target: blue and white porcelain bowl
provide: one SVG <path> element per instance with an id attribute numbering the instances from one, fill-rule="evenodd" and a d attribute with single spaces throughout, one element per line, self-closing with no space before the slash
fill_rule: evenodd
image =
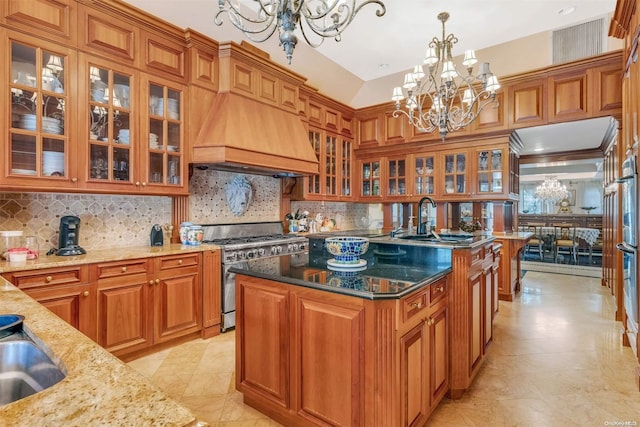
<path id="1" fill-rule="evenodd" d="M 361 237 L 333 237 L 325 239 L 325 249 L 334 256 L 337 263 L 346 264 L 357 264 L 361 256 L 367 252 L 369 245 L 369 239 Z"/>

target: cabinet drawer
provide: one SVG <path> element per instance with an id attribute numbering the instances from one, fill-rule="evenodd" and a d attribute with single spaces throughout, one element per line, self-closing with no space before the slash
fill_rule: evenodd
<path id="1" fill-rule="evenodd" d="M 5 274 L 3 276 L 13 284 L 21 289 L 31 289 L 45 286 L 60 285 L 79 284 L 88 282 L 88 267 L 85 265 L 74 267 L 24 271 Z"/>
<path id="2" fill-rule="evenodd" d="M 96 265 L 97 273 L 97 279 L 102 279 L 116 277 L 127 276 L 141 273 L 145 273 L 148 271 L 147 260 L 145 259 L 121 261 L 110 263 L 102 263 Z"/>
<path id="3" fill-rule="evenodd" d="M 479 247 L 470 250 L 470 265 L 475 265 L 481 263 L 484 259 L 484 249 L 483 247 Z"/>
<path id="4" fill-rule="evenodd" d="M 429 297 L 430 287 L 426 286 L 422 289 L 417 291 L 401 300 L 401 304 L 402 320 L 403 323 L 408 321 L 420 313 L 425 310 L 428 305 L 429 301 Z"/>
<path id="5" fill-rule="evenodd" d="M 200 253 L 190 253 L 188 254 L 184 254 L 173 256 L 162 257 L 162 258 L 158 260 L 159 264 L 159 269 L 160 271 L 168 269 L 172 269 L 177 267 L 194 266 L 199 265 L 199 261 Z"/>
<path id="6" fill-rule="evenodd" d="M 445 279 L 432 284 L 429 286 L 430 290 L 430 307 L 437 303 L 444 298 L 447 294 L 448 289 L 447 280 Z"/>

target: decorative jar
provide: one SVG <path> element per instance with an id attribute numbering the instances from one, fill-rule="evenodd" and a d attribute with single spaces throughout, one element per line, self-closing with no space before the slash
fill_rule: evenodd
<path id="1" fill-rule="evenodd" d="M 202 226 L 196 225 L 191 225 L 188 230 L 187 235 L 187 245 L 199 245 L 203 242 L 204 232 Z"/>
<path id="2" fill-rule="evenodd" d="M 335 257 L 335 261 L 342 264 L 356 264 L 359 262 L 360 256 L 367 252 L 369 245 L 369 239 L 361 237 L 334 237 L 325 239 L 325 249 Z"/>
<path id="3" fill-rule="evenodd" d="M 182 245 L 188 244 L 187 242 L 188 232 L 190 227 L 194 225 L 193 223 L 189 222 L 183 222 L 180 224 L 179 233 L 180 241 Z"/>

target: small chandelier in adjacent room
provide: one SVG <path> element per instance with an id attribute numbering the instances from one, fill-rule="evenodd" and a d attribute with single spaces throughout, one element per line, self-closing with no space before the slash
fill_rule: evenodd
<path id="1" fill-rule="evenodd" d="M 537 187 L 535 193 L 535 197 L 544 201 L 549 201 L 558 202 L 567 197 L 568 193 L 565 186 L 558 181 L 555 176 L 547 176 L 542 184 Z"/>
<path id="2" fill-rule="evenodd" d="M 231 23 L 243 32 L 248 39 L 255 42 L 263 42 L 270 38 L 277 30 L 279 34 L 280 44 L 284 49 L 289 65 L 298 39 L 294 32 L 299 24 L 301 34 L 306 42 L 313 47 L 318 47 L 327 38 L 333 38 L 337 41 L 341 41 L 341 35 L 354 18 L 361 8 L 368 4 L 373 3 L 379 6 L 375 14 L 379 17 L 384 15 L 386 11 L 385 5 L 379 0 L 252 0 L 247 8 L 241 8 L 238 0 L 218 0 L 219 10 L 216 15 L 214 21 L 216 25 L 222 25 L 223 21 L 221 15 L 226 13 Z M 321 38 L 317 41 L 311 41 L 309 37 L 313 33 Z"/>
<path id="3" fill-rule="evenodd" d="M 438 131 L 444 141 L 448 132 L 458 130 L 465 127 L 475 120 L 482 109 L 495 102 L 495 93 L 500 87 L 497 77 L 492 74 L 487 63 L 483 63 L 478 76 L 473 76 L 473 66 L 477 61 L 474 50 L 466 50 L 462 63 L 467 71 L 466 75 L 460 74 L 454 65 L 452 51 L 453 45 L 459 41 L 453 34 L 445 35 L 445 23 L 450 16 L 446 11 L 437 15 L 442 24 L 442 39 L 434 37 L 429 44 L 424 62 L 427 66 L 426 75 L 422 65 L 416 65 L 412 72 L 406 73 L 402 87 L 394 87 L 392 99 L 395 103 L 394 118 L 401 114 L 406 115 L 410 123 L 422 132 Z M 404 98 L 406 110 L 401 108 L 401 102 Z"/>

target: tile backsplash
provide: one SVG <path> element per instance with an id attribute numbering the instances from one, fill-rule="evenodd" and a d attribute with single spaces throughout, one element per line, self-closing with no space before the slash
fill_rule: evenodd
<path id="1" fill-rule="evenodd" d="M 104 195 L 60 193 L 0 193 L 0 230 L 22 230 L 25 236 L 32 235 L 37 237 L 41 253 L 46 253 L 49 249 L 58 247 L 60 218 L 66 215 L 78 216 L 80 221 L 79 245 L 88 250 L 126 246 L 148 246 L 152 224 L 167 225 L 171 223 L 172 198 L 161 196 Z M 269 176 L 244 174 L 253 191 L 253 200 L 242 216 L 234 216 L 227 204 L 225 186 L 238 174 L 229 172 L 195 169 L 190 181 L 189 221 L 200 224 L 213 224 L 276 221 L 282 221 L 286 213 L 280 213 L 280 180 Z M 369 228 L 369 205 L 343 202 L 292 202 L 293 209 L 308 210 L 312 218 L 319 213 L 336 220 L 337 228 L 343 230 Z M 165 244 L 169 241 L 168 229 L 165 233 Z"/>
<path id="2" fill-rule="evenodd" d="M 0 230 L 22 230 L 24 234 L 37 236 L 41 253 L 46 253 L 49 249 L 58 247 L 59 227 L 60 217 L 67 215 L 79 216 L 80 220 L 79 245 L 87 250 L 125 246 L 137 246 L 148 245 L 152 225 L 156 223 L 163 225 L 171 223 L 171 201 L 170 197 L 154 196 L 126 196 L 48 193 L 0 193 Z"/>

